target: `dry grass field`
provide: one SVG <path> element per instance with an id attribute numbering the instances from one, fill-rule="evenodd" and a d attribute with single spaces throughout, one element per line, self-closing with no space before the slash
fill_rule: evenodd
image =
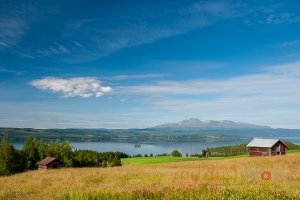
<path id="1" fill-rule="evenodd" d="M 252 158 L 243 158 L 223 160 L 218 160 L 196 161 L 143 165 L 126 164 L 122 167 L 110 168 L 94 168 L 66 169 L 38 171 L 33 171 L 0 178 L 0 199 L 6 200 L 13 199 L 93 199 L 300 199 L 300 154 L 292 154 L 287 156 Z M 269 180 L 264 180 L 260 177 L 263 171 L 270 172 L 271 176 Z"/>

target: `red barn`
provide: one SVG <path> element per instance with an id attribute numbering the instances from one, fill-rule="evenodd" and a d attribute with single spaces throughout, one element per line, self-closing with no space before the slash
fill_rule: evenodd
<path id="1" fill-rule="evenodd" d="M 37 163 L 38 164 L 38 168 L 39 170 L 42 169 L 50 169 L 61 168 L 63 166 L 62 162 L 57 159 L 53 157 L 46 157 L 46 158 L 42 160 Z"/>
<path id="2" fill-rule="evenodd" d="M 261 156 L 268 156 L 281 155 L 285 155 L 288 148 L 283 142 L 278 139 L 265 139 L 255 138 L 247 145 L 249 154 L 250 157 Z"/>

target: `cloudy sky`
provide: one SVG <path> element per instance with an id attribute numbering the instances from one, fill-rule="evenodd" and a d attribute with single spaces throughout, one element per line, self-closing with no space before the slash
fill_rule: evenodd
<path id="1" fill-rule="evenodd" d="M 0 127 L 68 128 L 143 128 L 167 122 L 174 122 L 191 117 L 214 120 L 230 120 L 287 128 L 300 128 L 300 1 L 140 1 L 27 1 L 1 0 L 0 5 Z"/>

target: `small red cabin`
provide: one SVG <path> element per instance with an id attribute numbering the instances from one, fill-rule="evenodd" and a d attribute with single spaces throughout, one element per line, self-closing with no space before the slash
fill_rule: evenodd
<path id="1" fill-rule="evenodd" d="M 38 168 L 39 170 L 42 169 L 52 169 L 59 168 L 63 167 L 63 163 L 57 159 L 53 157 L 46 157 L 46 158 L 42 160 L 37 163 L 38 164 Z"/>
<path id="2" fill-rule="evenodd" d="M 249 154 L 250 157 L 261 156 L 268 156 L 281 155 L 285 155 L 288 148 L 283 142 L 278 139 L 265 139 L 255 138 L 247 145 Z"/>

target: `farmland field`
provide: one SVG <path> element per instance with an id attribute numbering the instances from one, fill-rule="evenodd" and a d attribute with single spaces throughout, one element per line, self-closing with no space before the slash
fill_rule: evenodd
<path id="1" fill-rule="evenodd" d="M 32 171 L 0 178 L 0 199 L 93 199 L 194 199 L 217 199 L 221 198 L 228 199 L 300 199 L 300 154 L 290 154 L 286 156 L 254 158 L 243 157 L 238 159 L 206 160 L 164 163 L 147 165 L 131 164 L 125 161 L 123 167 L 107 168 L 78 168 L 38 171 Z M 269 180 L 264 180 L 261 178 L 263 171 L 271 176 Z"/>

